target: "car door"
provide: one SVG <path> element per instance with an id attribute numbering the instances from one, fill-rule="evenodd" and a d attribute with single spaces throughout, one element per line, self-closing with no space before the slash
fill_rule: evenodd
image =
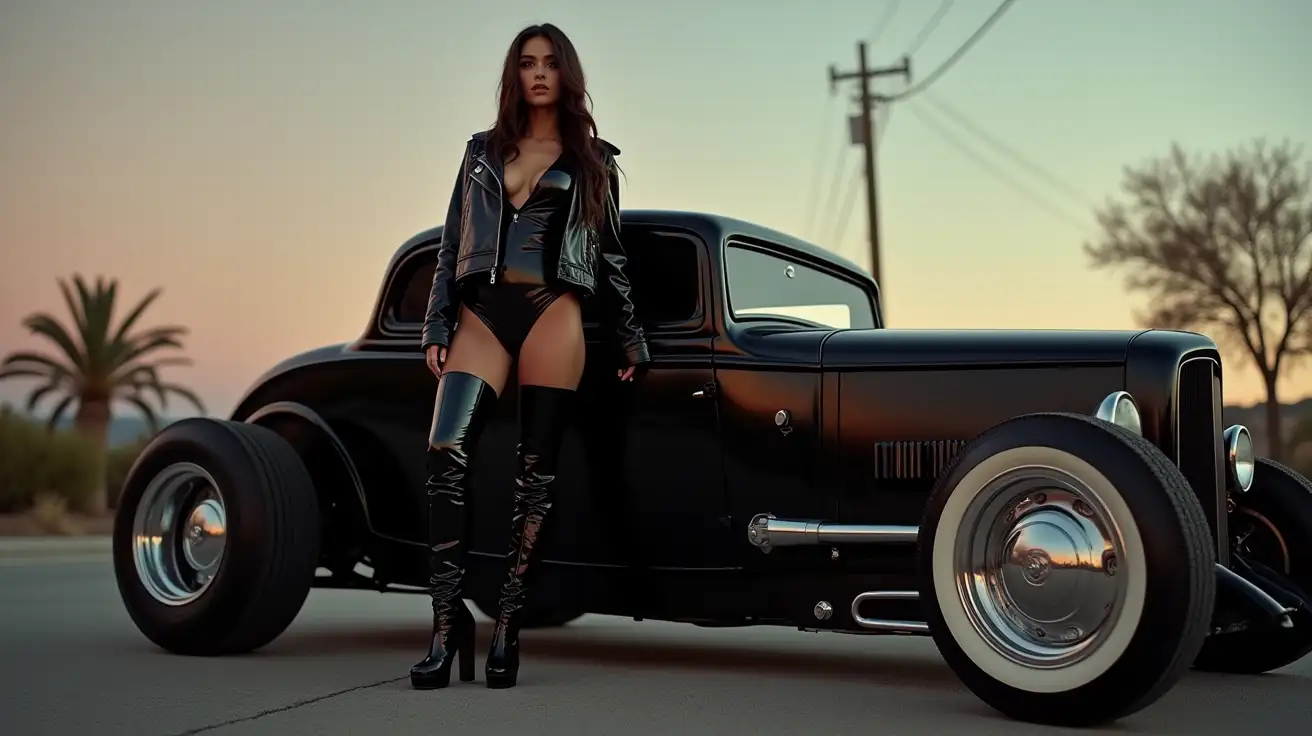
<path id="1" fill-rule="evenodd" d="M 570 517 L 578 562 L 670 568 L 707 568 L 723 566 L 730 544 L 717 408 L 710 385 L 714 382 L 708 279 L 711 270 L 705 244 L 696 236 L 625 223 L 623 235 L 636 310 L 643 321 L 653 359 L 648 369 L 631 383 L 617 381 L 614 355 L 607 349 L 608 332 L 594 305 L 584 315 L 591 351 L 586 375 L 587 421 L 580 424 L 579 460 L 587 470 L 588 510 Z"/>
<path id="2" fill-rule="evenodd" d="M 747 528 L 754 515 L 768 512 L 781 518 L 810 519 L 832 518 L 836 498 L 821 465 L 823 408 L 835 398 L 832 385 L 827 387 L 821 367 L 821 345 L 833 329 L 864 325 L 864 317 L 842 300 L 844 282 L 828 272 L 822 263 L 769 243 L 729 239 L 724 250 L 726 294 L 724 336 L 717 341 L 716 361 L 727 490 L 732 521 L 735 562 L 754 569 L 791 564 L 799 554 L 765 556 L 748 541 Z"/>

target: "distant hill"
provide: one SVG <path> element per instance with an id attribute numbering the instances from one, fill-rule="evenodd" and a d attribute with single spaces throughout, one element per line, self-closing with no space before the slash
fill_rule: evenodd
<path id="1" fill-rule="evenodd" d="M 132 414 L 114 416 L 108 429 L 107 443 L 111 447 L 117 447 L 129 444 L 148 434 L 148 424 L 138 415 Z M 71 414 L 65 416 L 58 426 L 61 429 L 70 429 L 73 424 L 73 418 Z M 160 416 L 158 421 L 161 428 L 177 420 L 178 418 Z M 8 402 L 0 402 L 0 406 L 6 406 L 18 413 L 22 413 L 21 409 Z M 48 415 L 43 415 L 35 418 L 44 421 Z"/>
<path id="2" fill-rule="evenodd" d="M 108 429 L 107 445 L 112 448 L 130 444 L 149 434 L 147 423 L 140 416 L 132 415 L 114 416 Z M 72 427 L 73 422 L 71 417 L 66 417 L 57 425 L 62 429 L 67 429 Z M 160 417 L 159 422 L 161 428 L 177 420 L 173 418 Z"/>
<path id="3" fill-rule="evenodd" d="M 1248 428 L 1253 440 L 1255 452 L 1260 455 L 1267 454 L 1268 444 L 1266 430 L 1266 411 L 1265 404 L 1259 403 L 1251 406 L 1240 406 L 1228 405 L 1223 408 L 1223 426 L 1229 426 L 1233 424 L 1242 424 Z M 1281 404 L 1281 416 L 1285 437 L 1289 438 L 1289 431 L 1300 422 L 1312 420 L 1312 398 L 1307 398 L 1292 404 Z"/>
<path id="4" fill-rule="evenodd" d="M 148 434 L 148 427 L 145 421 L 138 416 L 127 415 L 129 416 L 116 416 L 111 422 L 108 433 L 108 444 L 111 448 L 129 444 Z M 159 421 L 161 428 L 177 420 L 170 418 L 160 417 Z M 65 421 L 64 425 L 71 425 L 71 421 Z"/>

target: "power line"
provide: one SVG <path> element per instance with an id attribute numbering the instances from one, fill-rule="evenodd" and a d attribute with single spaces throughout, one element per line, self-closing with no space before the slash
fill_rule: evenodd
<path id="1" fill-rule="evenodd" d="M 840 139 L 837 159 L 834 163 L 833 174 L 829 189 L 829 193 L 824 205 L 827 217 L 814 225 L 810 231 L 816 235 L 826 220 L 831 220 L 834 214 L 840 188 L 843 182 L 844 164 L 848 157 L 849 148 L 847 142 Z"/>
<path id="2" fill-rule="evenodd" d="M 884 97 L 883 101 L 902 101 L 927 88 L 953 66 L 1015 2 L 1015 0 L 1002 0 L 1001 4 L 977 30 L 942 64 L 932 72 L 922 81 L 898 94 Z"/>
<path id="3" fill-rule="evenodd" d="M 835 99 L 832 95 L 827 98 L 825 110 L 822 116 L 822 124 L 816 153 L 813 158 L 814 165 L 809 192 L 810 196 L 808 211 L 804 233 L 812 233 L 819 204 L 820 183 L 823 170 L 824 150 L 830 138 L 828 134 L 832 126 L 834 113 L 836 109 Z"/>
<path id="4" fill-rule="evenodd" d="M 911 112 L 942 138 L 996 178 L 1009 186 L 1055 217 L 1064 221 L 1081 232 L 1087 234 L 1087 226 L 1061 208 L 1053 204 L 1024 185 L 1002 172 L 990 162 L 957 138 L 923 109 L 916 105 L 909 105 Z"/>
<path id="5" fill-rule="evenodd" d="M 830 241 L 832 249 L 841 252 L 842 238 L 851 219 L 852 212 L 856 199 L 856 195 L 860 189 L 862 173 L 861 165 L 854 166 L 849 181 L 844 202 L 841 209 L 841 213 L 834 220 L 834 230 Z"/>
<path id="6" fill-rule="evenodd" d="M 876 123 L 876 133 L 874 137 L 876 151 L 882 142 L 882 139 L 886 131 L 891 115 L 892 106 L 883 105 L 878 108 L 875 114 L 879 116 L 879 120 Z"/>
<path id="7" fill-rule="evenodd" d="M 1028 159 L 1004 142 L 981 128 L 966 115 L 931 93 L 926 93 L 923 99 L 979 139 L 992 146 L 1014 162 L 1063 192 L 1085 207 L 1089 205 L 1087 197 L 1074 186 L 1054 175 L 1042 167 Z"/>
<path id="8" fill-rule="evenodd" d="M 912 56 L 924 43 L 928 38 L 937 28 L 946 14 L 951 8 L 955 0 L 942 0 L 939 7 L 923 27 L 904 53 L 905 56 Z"/>
<path id="9" fill-rule="evenodd" d="M 884 14 L 877 23 L 871 34 L 869 41 L 872 46 L 876 43 L 888 26 L 892 18 L 898 9 L 900 4 L 900 0 L 892 0 Z"/>

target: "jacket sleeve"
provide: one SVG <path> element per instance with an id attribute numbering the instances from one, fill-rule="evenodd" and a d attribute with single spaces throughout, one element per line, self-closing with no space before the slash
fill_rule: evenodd
<path id="1" fill-rule="evenodd" d="M 426 351 L 432 345 L 449 346 L 457 306 L 454 275 L 462 227 L 464 194 L 470 150 L 467 144 L 451 195 L 440 244 L 422 332 L 421 350 Z"/>
<path id="2" fill-rule="evenodd" d="M 605 311 L 615 332 L 619 346 L 628 366 L 634 366 L 651 361 L 644 332 L 630 296 L 631 286 L 625 272 L 627 257 L 620 240 L 619 185 L 618 173 L 612 161 L 609 166 L 609 183 L 605 217 L 600 239 L 602 275 L 606 283 L 600 285 Z"/>

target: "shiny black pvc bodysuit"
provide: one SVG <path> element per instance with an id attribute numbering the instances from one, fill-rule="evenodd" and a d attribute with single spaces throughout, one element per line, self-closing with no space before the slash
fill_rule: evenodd
<path id="1" fill-rule="evenodd" d="M 566 152 L 543 174 L 523 205 L 516 209 L 506 197 L 503 201 L 501 224 L 501 259 L 497 264 L 489 281 L 478 283 L 466 303 L 472 313 L 484 323 L 511 357 L 516 356 L 537 320 L 555 300 L 569 291 L 568 287 L 555 281 L 553 267 L 570 208 L 570 197 L 575 177 Z"/>

